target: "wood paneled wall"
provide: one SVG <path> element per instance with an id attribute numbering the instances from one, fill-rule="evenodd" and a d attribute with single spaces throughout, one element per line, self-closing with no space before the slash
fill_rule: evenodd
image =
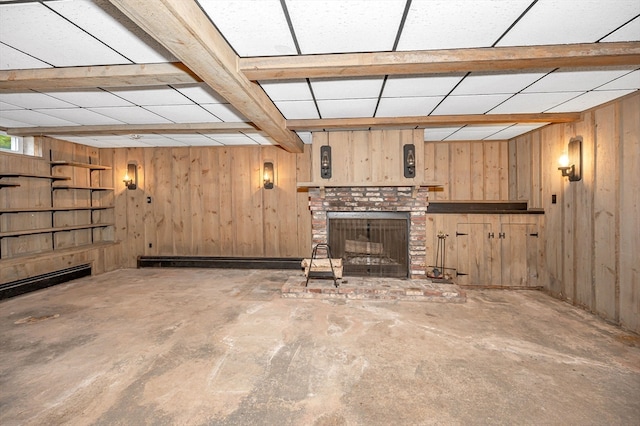
<path id="1" fill-rule="evenodd" d="M 2 239 L 3 258 L 0 262 L 0 284 L 47 273 L 71 266 L 87 263 L 92 264 L 92 273 L 97 274 L 121 267 L 120 249 L 118 243 L 100 243 L 92 245 L 92 241 L 99 242 L 113 240 L 113 228 L 90 229 L 65 232 L 36 234 Z M 92 195 L 87 191 L 52 191 L 50 179 L 30 178 L 11 178 L 10 180 L 19 183 L 20 187 L 0 189 L 0 208 L 11 209 L 35 207 L 48 208 L 53 205 L 57 207 L 85 207 L 91 205 L 90 197 L 94 197 L 94 205 L 112 205 L 111 192 L 96 192 Z M 41 156 L 22 155 L 10 153 L 0 153 L 0 171 L 44 175 L 52 174 L 49 159 L 72 161 L 84 163 L 99 163 L 98 149 L 91 147 L 45 137 L 37 137 L 34 141 Z M 2 231 L 11 231 L 48 228 L 52 226 L 52 213 L 56 216 L 53 221 L 54 226 L 61 226 L 91 223 L 91 211 L 50 211 L 4 214 L 0 215 Z M 62 181 L 76 185 L 89 185 L 89 170 L 63 166 L 54 168 L 53 174 L 72 177 L 71 181 Z M 95 222 L 113 222 L 113 211 L 93 212 Z M 112 179 L 111 174 L 101 177 L 94 173 L 94 179 L 104 179 L 100 182 L 93 182 L 93 186 L 110 186 Z M 56 251 L 52 250 L 54 238 Z"/>
<path id="2" fill-rule="evenodd" d="M 430 192 L 430 200 L 471 200 L 504 201 L 509 199 L 509 147 L 507 141 L 460 141 L 458 142 L 425 142 L 424 156 L 425 174 L 425 181 L 437 183 L 442 185 L 442 190 Z"/>
<path id="3" fill-rule="evenodd" d="M 390 185 L 407 184 L 425 184 L 423 161 L 423 130 L 405 130 L 338 131 L 326 132 L 317 132 L 313 134 L 313 146 L 312 151 L 313 165 L 312 182 L 320 184 L 339 184 L 362 185 L 386 183 Z M 414 178 L 404 178 L 404 159 L 403 148 L 404 144 L 414 144 L 416 152 L 416 172 Z M 320 173 L 320 148 L 324 145 L 331 146 L 332 164 L 332 177 L 328 179 L 322 179 Z"/>
<path id="4" fill-rule="evenodd" d="M 533 207 L 545 208 L 545 276 L 540 278 L 552 294 L 593 311 L 604 318 L 640 333 L 640 93 L 637 92 L 622 99 L 584 113 L 581 122 L 553 125 L 509 141 L 509 161 L 510 167 L 509 192 L 512 198 L 529 200 Z M 569 183 L 557 169 L 557 161 L 560 155 L 567 150 L 568 141 L 575 136 L 583 136 L 583 176 L 581 181 Z M 551 204 L 554 193 L 558 204 Z"/>
<path id="5" fill-rule="evenodd" d="M 310 181 L 310 146 L 301 154 L 292 154 L 276 147 L 242 147 L 133 148 L 101 149 L 101 162 L 113 165 L 116 191 L 116 240 L 123 242 L 126 258 L 125 266 L 134 267 L 137 255 L 194 255 L 252 257 L 307 257 L 311 246 L 311 216 L 308 205 L 308 194 L 297 190 L 297 181 Z M 138 163 L 138 190 L 126 190 L 122 181 L 128 162 Z M 266 160 L 273 162 L 275 171 L 275 188 L 268 190 L 263 188 L 263 164 Z"/>

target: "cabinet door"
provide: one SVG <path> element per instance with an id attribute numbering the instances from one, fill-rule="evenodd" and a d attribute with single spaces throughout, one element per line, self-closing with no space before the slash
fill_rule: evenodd
<path id="1" fill-rule="evenodd" d="M 538 278 L 537 264 L 538 230 L 537 224 L 533 223 L 502 223 L 500 232 L 502 273 L 501 282 L 502 286 L 523 286 L 530 287 L 537 286 Z"/>
<path id="2" fill-rule="evenodd" d="M 458 223 L 456 229 L 457 257 L 457 283 L 463 285 L 490 285 L 494 284 L 493 269 L 492 264 L 494 260 L 492 253 L 492 244 L 495 240 L 492 236 L 493 228 L 491 223 Z"/>

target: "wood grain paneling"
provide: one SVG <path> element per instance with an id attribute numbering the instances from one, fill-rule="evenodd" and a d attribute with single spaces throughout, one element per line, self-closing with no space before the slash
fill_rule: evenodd
<path id="1" fill-rule="evenodd" d="M 610 321 L 618 323 L 636 332 L 640 332 L 640 286 L 638 262 L 640 226 L 638 208 L 640 149 L 640 93 L 636 92 L 621 99 L 583 113 L 582 119 L 576 123 L 551 125 L 509 142 L 511 174 L 508 179 L 511 196 L 525 197 L 535 203 L 539 192 L 540 207 L 545 209 L 544 228 L 544 264 L 539 281 L 554 295 L 590 310 Z M 557 169 L 557 160 L 561 153 L 566 152 L 569 138 L 581 135 L 583 142 L 582 181 L 569 183 Z M 539 163 L 536 160 L 535 144 L 540 146 Z M 557 195 L 557 204 L 551 204 L 551 197 Z"/>

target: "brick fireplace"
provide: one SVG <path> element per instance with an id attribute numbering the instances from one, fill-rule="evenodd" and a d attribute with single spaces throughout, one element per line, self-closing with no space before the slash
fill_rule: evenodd
<path id="1" fill-rule="evenodd" d="M 428 204 L 428 187 L 397 186 L 363 187 L 339 187 L 309 188 L 310 208 L 312 215 L 312 225 L 313 245 L 329 242 L 329 212 L 405 212 L 408 218 L 408 277 L 413 279 L 420 278 L 425 278 L 426 274 L 426 212 Z"/>

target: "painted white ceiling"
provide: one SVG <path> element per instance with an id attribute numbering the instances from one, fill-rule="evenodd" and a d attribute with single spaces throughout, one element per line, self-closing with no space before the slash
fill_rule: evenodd
<path id="1" fill-rule="evenodd" d="M 196 0 L 240 57 L 355 52 L 390 51 L 622 41 L 640 41 L 640 0 L 341 0 Z M 300 80 L 259 83 L 287 119 L 303 119 L 511 113 L 580 112 L 640 89 L 639 66 L 603 70 L 553 69 L 513 73 L 474 73 L 457 75 Z M 108 0 L 72 0 L 28 1 L 0 0 L 0 70 L 173 62 L 175 57 L 120 13 Z M 138 89 L 120 88 L 18 93 L 0 93 L 0 127 L 69 126 L 73 125 L 247 122 L 233 106 L 203 83 Z M 125 136 L 65 137 L 70 140 L 95 146 L 160 146 L 274 144 L 270 138 L 259 134 L 163 134 L 159 132 L 135 139 Z M 426 128 L 424 140 L 501 139 L 514 137 L 544 124 L 506 124 L 500 125 Z M 306 144 L 310 142 L 310 133 L 299 133 Z"/>

